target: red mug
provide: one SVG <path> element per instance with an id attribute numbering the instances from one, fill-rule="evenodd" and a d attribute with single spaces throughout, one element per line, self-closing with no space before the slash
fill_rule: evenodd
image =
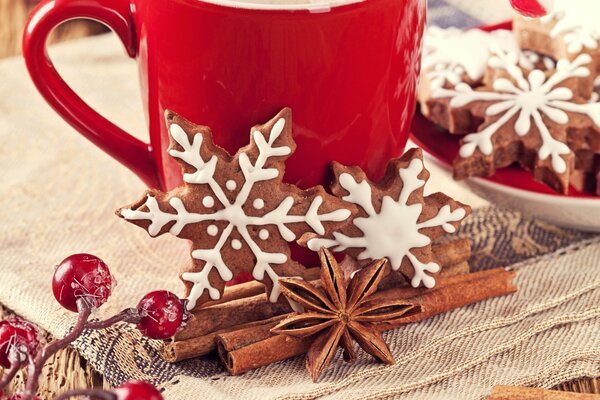
<path id="1" fill-rule="evenodd" d="M 23 42 L 24 56 L 31 76 L 39 91 L 55 110 L 78 131 L 137 174 L 148 186 L 169 189 L 181 184 L 180 167 L 165 153 L 170 142 L 163 114 L 168 108 L 196 123 L 211 127 L 216 143 L 232 153 L 247 143 L 252 125 L 265 122 L 287 105 L 293 109 L 293 131 L 298 148 L 287 164 L 285 180 L 303 187 L 328 183 L 330 161 L 335 160 L 348 165 L 359 165 L 374 179 L 381 175 L 388 160 L 401 154 L 405 146 L 414 109 L 427 0 L 370 0 L 341 4 L 266 4 L 224 0 L 211 2 L 199 0 L 44 0 L 32 13 L 25 31 Z M 93 19 L 106 24 L 120 37 L 129 56 L 138 59 L 141 89 L 150 135 L 150 144 L 134 138 L 90 108 L 59 76 L 46 52 L 46 40 L 51 31 L 62 22 L 77 18 Z"/>

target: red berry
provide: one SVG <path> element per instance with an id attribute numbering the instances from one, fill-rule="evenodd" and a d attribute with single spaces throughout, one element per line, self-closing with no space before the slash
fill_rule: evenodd
<path id="1" fill-rule="evenodd" d="M 542 17 L 549 13 L 553 6 L 553 0 L 510 0 L 511 5 L 516 11 L 525 16 L 536 18 Z"/>
<path id="2" fill-rule="evenodd" d="M 11 318 L 11 319 L 0 322 L 0 367 L 9 368 L 15 362 L 21 363 L 26 361 L 29 356 L 34 357 L 40 345 L 40 337 L 37 328 L 32 324 L 19 318 Z"/>
<path id="3" fill-rule="evenodd" d="M 114 283 L 109 270 L 106 264 L 102 260 L 95 256 L 87 254 L 76 254 L 68 257 L 57 266 L 54 273 L 52 285 L 54 296 L 61 305 L 67 309 L 74 312 L 78 312 L 77 303 L 77 299 L 84 299 L 92 309 L 98 308 L 107 301 L 111 293 Z"/>
<path id="4" fill-rule="evenodd" d="M 130 381 L 121 385 L 114 390 L 118 400 L 164 400 L 160 392 L 152 385 L 146 382 L 142 381 Z"/>
<path id="5" fill-rule="evenodd" d="M 142 298 L 137 307 L 138 312 L 141 317 L 138 328 L 144 336 L 154 339 L 167 339 L 172 337 L 176 334 L 182 323 L 184 318 L 184 307 L 182 301 L 173 293 L 166 291 L 155 291 L 148 294 Z"/>

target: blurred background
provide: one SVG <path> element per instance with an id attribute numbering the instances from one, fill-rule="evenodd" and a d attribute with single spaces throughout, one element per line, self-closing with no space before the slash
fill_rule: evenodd
<path id="1" fill-rule="evenodd" d="M 24 26 L 30 11 L 40 2 L 37 0 L 0 0 L 0 58 L 4 58 L 10 56 L 20 54 L 21 50 L 21 39 Z M 79 37 L 105 32 L 108 30 L 102 25 L 92 21 L 72 21 L 60 27 L 53 35 L 52 42 L 62 41 Z"/>

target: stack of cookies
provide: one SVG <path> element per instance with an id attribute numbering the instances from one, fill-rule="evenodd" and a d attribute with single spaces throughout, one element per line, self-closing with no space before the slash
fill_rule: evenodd
<path id="1" fill-rule="evenodd" d="M 539 20 L 516 17 L 513 31 L 500 30 L 492 31 L 429 28 L 425 38 L 422 78 L 419 93 L 422 114 L 454 135 L 461 135 L 460 150 L 454 162 L 455 179 L 477 176 L 492 176 L 497 169 L 516 163 L 533 174 L 535 179 L 546 184 L 559 193 L 567 194 L 570 187 L 600 195 L 600 98 L 596 92 L 600 67 L 600 0 L 585 1 L 557 0 L 553 13 Z"/>

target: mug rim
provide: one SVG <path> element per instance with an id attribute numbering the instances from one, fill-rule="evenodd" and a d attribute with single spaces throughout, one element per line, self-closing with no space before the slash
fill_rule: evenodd
<path id="1" fill-rule="evenodd" d="M 311 13 L 323 13 L 332 11 L 332 9 L 359 3 L 364 3 L 371 0 L 334 0 L 330 2 L 326 2 L 322 1 L 313 3 L 306 2 L 298 4 L 275 4 L 259 3 L 245 2 L 233 0 L 186 0 L 187 3 L 191 3 L 195 2 L 224 8 L 245 10 L 262 11 L 307 11 Z"/>

